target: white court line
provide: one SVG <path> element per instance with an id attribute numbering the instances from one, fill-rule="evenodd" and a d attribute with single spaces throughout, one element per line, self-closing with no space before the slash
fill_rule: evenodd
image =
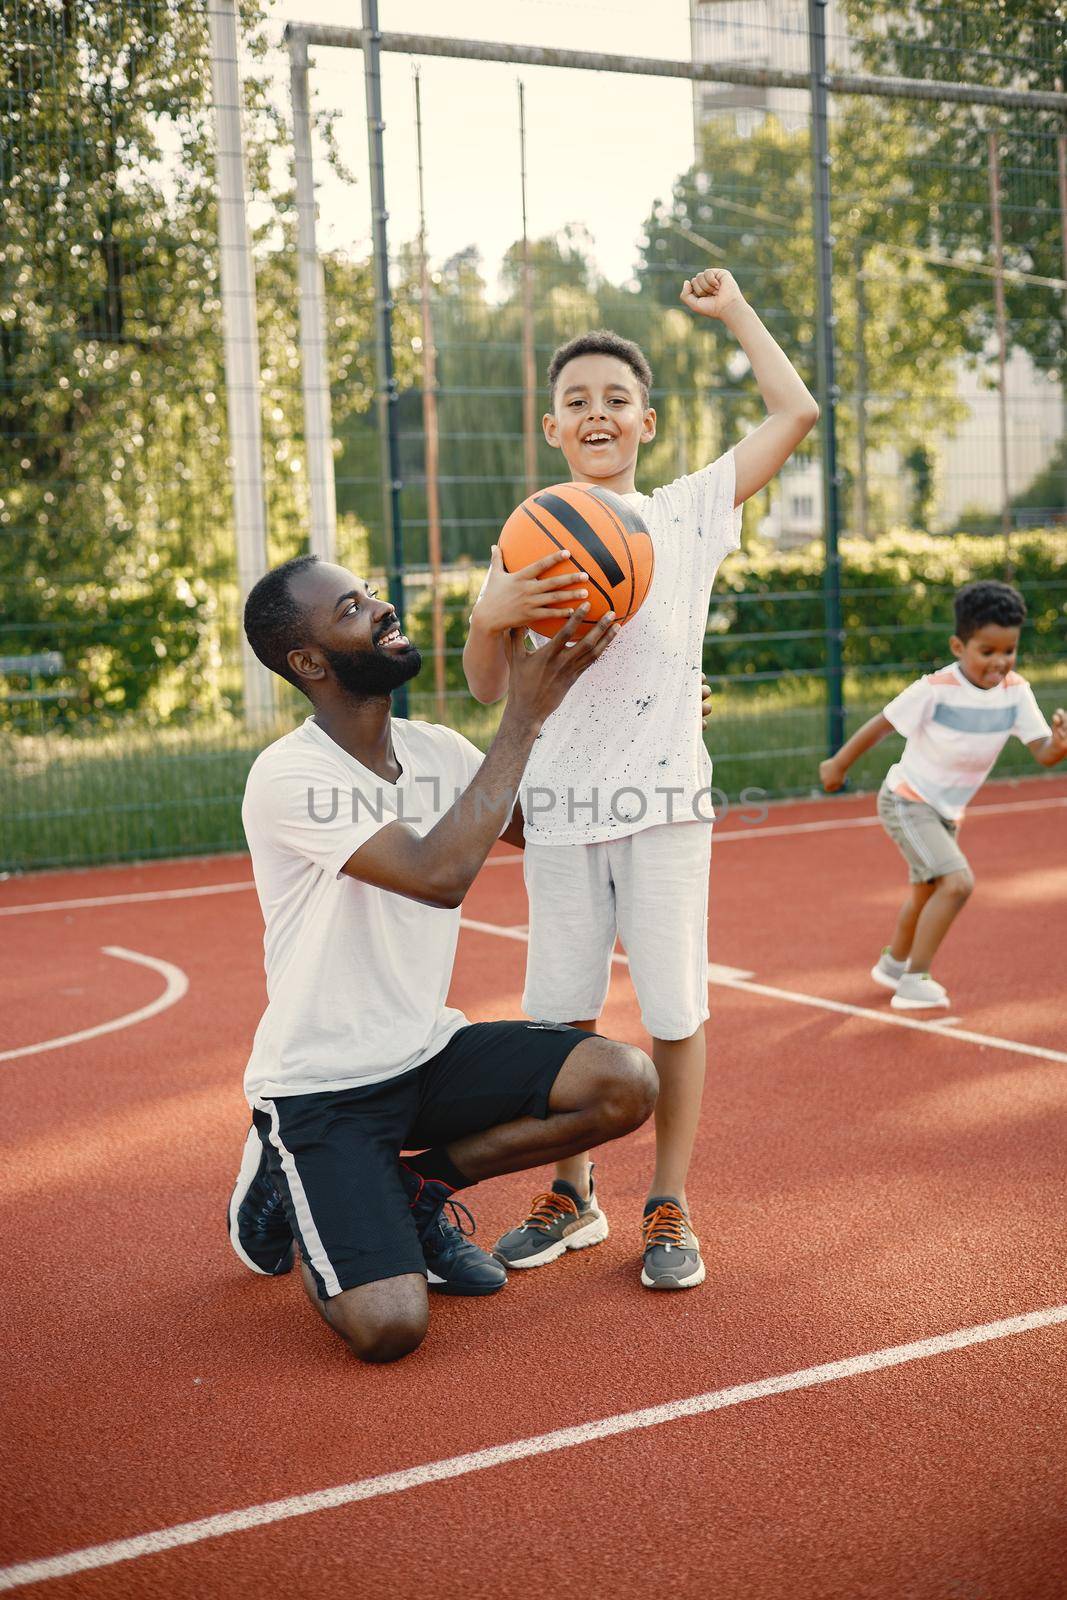
<path id="1" fill-rule="evenodd" d="M 709 982 L 795 1003 L 870 1019 L 883 1024 L 927 1032 L 936 1032 L 982 1046 L 1067 1063 L 1067 1053 L 955 1028 L 946 1021 L 923 1021 L 886 1010 L 880 1011 L 754 983 L 751 975 L 736 969 L 709 964 Z M 179 890 L 39 903 L 0 909 L 0 916 L 161 900 L 254 889 L 254 882 L 243 881 Z M 526 931 L 463 918 L 460 926 L 495 936 L 528 942 Z M 628 964 L 626 956 L 616 953 L 612 959 L 619 964 Z M 1023 806 L 1046 802 L 1022 802 Z M 72 1039 L 90 1036 L 76 1034 Z"/>
<path id="2" fill-rule="evenodd" d="M 740 970 L 708 963 L 708 983 L 783 1001 L 875 1021 L 882 1024 L 942 1035 L 986 1047 L 1067 1064 L 1067 1053 L 978 1033 L 950 1025 L 948 1019 L 922 1020 L 889 1010 L 876 1010 L 754 982 L 753 975 Z M 518 928 L 507 928 L 463 917 L 460 927 L 524 943 L 528 943 L 528 933 Z M 611 960 L 618 965 L 628 965 L 627 956 L 615 951 Z"/>
<path id="3" fill-rule="evenodd" d="M 715 830 L 713 837 L 715 848 L 725 843 L 742 842 L 810 833 L 882 826 L 877 815 L 865 816 L 769 826 L 757 823 L 727 831 Z M 999 815 L 1018 811 L 1067 807 L 1067 796 L 1013 802 L 995 803 L 975 807 L 968 811 L 966 819 L 968 824 L 982 816 Z M 484 865 L 488 867 L 513 866 L 521 863 L 522 851 L 490 858 Z"/>
<path id="4" fill-rule="evenodd" d="M 23 904 L 0 908 L 0 916 L 14 916 L 36 912 L 45 912 L 192 898 L 207 895 L 255 889 L 253 880 L 241 881 L 185 888 L 168 891 L 150 891 L 95 897 Z"/>
<path id="5" fill-rule="evenodd" d="M 255 886 L 252 879 L 165 891 L 150 891 L 104 896 L 30 903 L 0 908 L 0 917 L 26 914 L 191 898 L 207 895 L 252 890 Z M 714 834 L 715 844 L 843 829 L 881 826 L 879 817 L 868 816 L 766 827 L 761 824 Z M 977 806 L 967 814 L 968 823 L 982 816 L 1067 806 L 1066 796 Z M 517 850 L 508 854 L 491 857 L 483 864 L 483 868 L 521 865 L 522 852 Z"/>
<path id="6" fill-rule="evenodd" d="M 528 943 L 529 934 L 527 925 L 514 925 L 506 927 L 478 921 L 471 919 L 461 918 L 461 927 L 515 940 L 517 942 Z M 708 981 L 725 984 L 734 981 L 741 981 L 753 978 L 755 973 L 708 962 Z M 613 964 L 628 965 L 628 956 L 614 950 L 610 958 Z"/>
<path id="7" fill-rule="evenodd" d="M 726 987 L 851 1016 L 867 1018 L 883 1024 L 917 1030 L 928 1034 L 935 1033 L 980 1046 L 1067 1064 L 1067 1053 L 962 1029 L 950 1024 L 949 1020 L 921 1020 L 888 1010 L 879 1011 L 749 981 L 709 978 L 709 982 L 719 983 Z"/>
<path id="8" fill-rule="evenodd" d="M 813 1388 L 1067 1322 L 1067 1304 L 972 1327 L 634 1411 L 601 1418 L 586 1423 L 385 1474 L 237 1510 L 52 1557 L 28 1561 L 0 1569 L 0 1591 L 128 1561 L 304 1515 L 329 1510 L 639 1430 L 667 1424 L 781 1394 Z"/>
<path id="9" fill-rule="evenodd" d="M 144 1007 L 84 1030 L 0 1053 L 0 1062 L 58 1049 L 127 1028 L 150 1018 L 176 1004 L 188 992 L 189 982 L 187 975 L 178 967 L 162 960 L 115 946 L 102 947 L 103 954 L 148 967 L 162 975 L 166 981 L 164 992 L 155 1000 Z"/>

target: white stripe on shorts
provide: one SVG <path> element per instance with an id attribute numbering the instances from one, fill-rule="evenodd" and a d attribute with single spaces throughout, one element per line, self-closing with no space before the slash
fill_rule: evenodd
<path id="1" fill-rule="evenodd" d="M 255 1107 L 266 1113 L 271 1119 L 270 1141 L 280 1155 L 283 1170 L 286 1176 L 303 1243 L 307 1249 L 312 1266 L 320 1278 L 329 1298 L 340 1294 L 342 1289 L 335 1271 L 326 1253 L 312 1215 L 309 1203 L 293 1157 L 282 1142 L 277 1108 L 274 1102 L 256 1097 Z"/>
<path id="2" fill-rule="evenodd" d="M 909 842 L 921 861 L 928 869 L 933 870 L 934 863 L 926 851 L 921 837 L 906 819 L 900 798 L 895 792 L 893 795 L 894 807 L 898 823 Z"/>

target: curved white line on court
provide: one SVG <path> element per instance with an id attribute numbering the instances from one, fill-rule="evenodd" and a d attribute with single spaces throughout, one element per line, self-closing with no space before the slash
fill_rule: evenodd
<path id="1" fill-rule="evenodd" d="M 351 1505 L 640 1430 L 649 1429 L 740 1405 L 847 1380 L 1067 1323 L 1067 1305 L 1060 1305 L 931 1337 L 641 1409 L 600 1418 L 573 1426 L 376 1476 L 215 1515 L 51 1557 L 30 1560 L 0 1569 L 0 1592 L 105 1567 L 294 1518 Z"/>
<path id="2" fill-rule="evenodd" d="M 172 1006 L 184 997 L 190 987 L 187 975 L 175 965 L 150 956 L 115 946 L 101 947 L 104 954 L 150 968 L 165 977 L 166 986 L 162 994 L 146 1006 L 90 1028 L 70 1034 L 0 1053 L 0 1062 L 54 1050 L 124 1029 L 147 1020 Z"/>

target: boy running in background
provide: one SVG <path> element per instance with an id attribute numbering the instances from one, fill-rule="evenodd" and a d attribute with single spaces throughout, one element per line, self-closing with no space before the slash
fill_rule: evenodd
<path id="1" fill-rule="evenodd" d="M 525 771 L 525 877 L 531 906 L 524 1010 L 533 1018 L 594 1031 L 607 993 L 615 936 L 623 942 L 660 1081 L 656 1126 L 656 1162 L 644 1211 L 642 1283 L 653 1289 L 686 1289 L 702 1282 L 706 1273 L 690 1218 L 686 1179 L 698 1122 L 705 1071 L 704 1021 L 707 1017 L 707 906 L 711 832 L 711 764 L 698 731 L 702 650 L 713 578 L 723 558 L 740 547 L 741 503 L 766 485 L 817 421 L 819 407 L 728 271 L 708 268 L 684 283 L 680 299 L 696 315 L 720 321 L 734 334 L 751 364 L 769 413 L 764 423 L 713 463 L 646 496 L 634 490 L 638 452 L 657 433 L 649 364 L 637 345 L 603 329 L 582 335 L 557 350 L 549 366 L 550 409 L 543 419 L 545 437 L 564 456 L 572 481 L 595 484 L 623 496 L 638 509 L 654 541 L 655 571 L 648 597 L 614 642 L 609 666 L 597 663 L 543 727 Z M 551 1191 L 537 1196 L 525 1221 L 499 1239 L 494 1253 L 510 1267 L 537 1267 L 607 1237 L 608 1226 L 593 1189 L 591 1165 L 584 1153 L 558 1164 Z M 507 633 L 543 619 L 546 597 L 532 573 L 507 574 L 495 549 L 490 574 L 473 614 L 463 662 L 471 692 L 484 703 L 508 692 Z M 548 604 L 568 598 L 557 586 Z"/>
<path id="2" fill-rule="evenodd" d="M 828 792 L 841 789 L 850 766 L 894 730 L 907 738 L 902 758 L 890 768 L 878 797 L 878 817 L 908 863 L 911 892 L 899 913 L 893 938 L 871 971 L 874 981 L 894 992 L 891 1006 L 904 1011 L 949 1005 L 947 991 L 929 974 L 935 954 L 975 885 L 973 875 L 956 837 L 966 806 L 983 783 L 1011 734 L 1025 742 L 1039 764 L 1051 768 L 1067 755 L 1067 714 L 1057 709 L 1049 727 L 1026 680 L 1014 670 L 1020 631 L 1026 615 L 1025 601 L 1015 588 L 996 581 L 979 581 L 961 588 L 954 597 L 956 631 L 949 641 L 955 662 L 911 684 L 819 767 L 821 781 Z"/>

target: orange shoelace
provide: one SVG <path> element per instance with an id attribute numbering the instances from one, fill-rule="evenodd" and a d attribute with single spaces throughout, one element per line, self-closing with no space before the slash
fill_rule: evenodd
<path id="1" fill-rule="evenodd" d="M 684 1212 L 673 1202 L 665 1202 L 657 1207 L 643 1219 L 644 1244 L 646 1249 L 655 1245 L 672 1245 L 685 1249 L 687 1222 Z"/>
<path id="2" fill-rule="evenodd" d="M 534 1228 L 545 1232 L 562 1218 L 578 1214 L 578 1209 L 569 1197 L 552 1192 L 546 1192 L 535 1197 L 530 1212 L 522 1224 L 523 1228 Z"/>

